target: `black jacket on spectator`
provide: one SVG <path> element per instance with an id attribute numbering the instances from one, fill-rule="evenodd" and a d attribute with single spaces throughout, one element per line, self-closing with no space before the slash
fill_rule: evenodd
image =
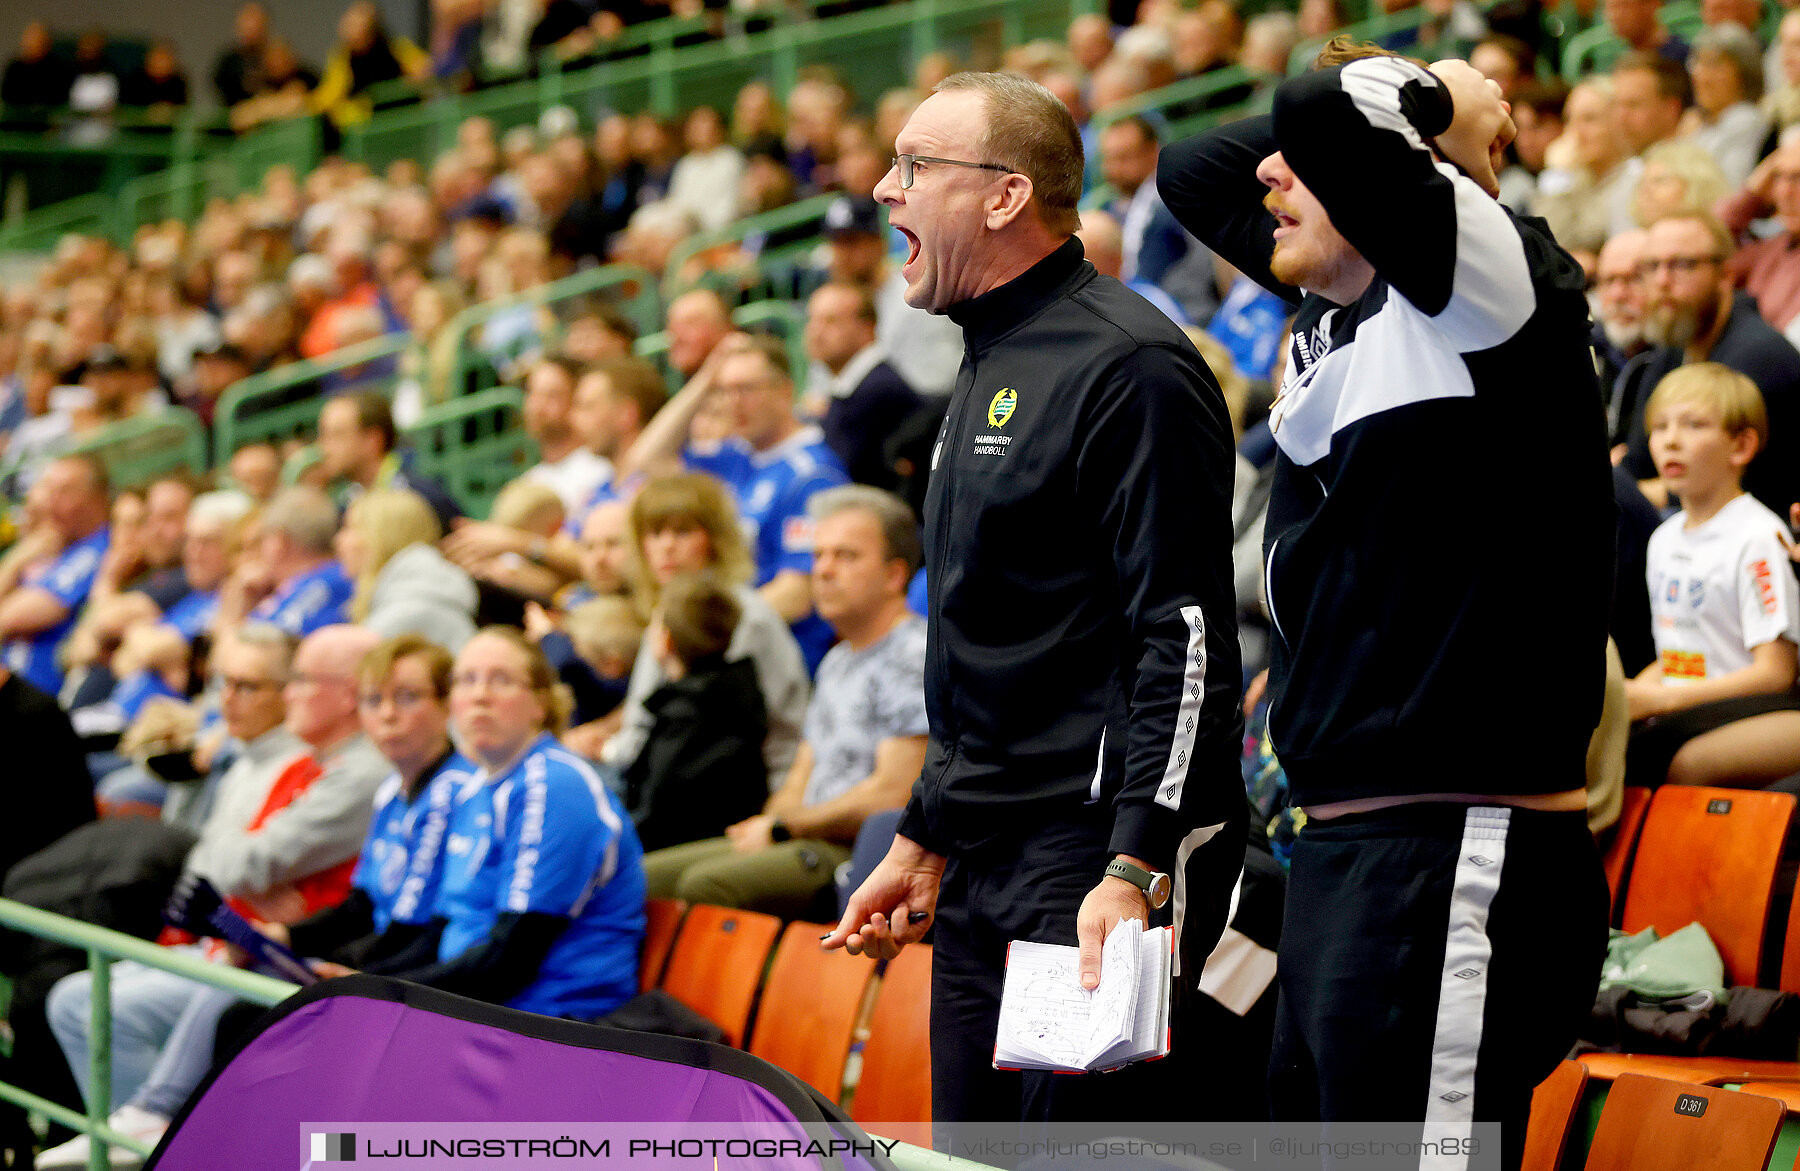
<path id="1" fill-rule="evenodd" d="M 159 80 L 152 77 L 141 68 L 122 79 L 119 102 L 123 106 L 141 108 L 161 104 L 185 106 L 189 98 L 188 83 L 184 75 L 177 73 Z"/>
<path id="2" fill-rule="evenodd" d="M 1800 385 L 1800 352 L 1759 315 L 1754 302 L 1747 293 L 1734 293 L 1729 319 L 1707 358 L 1744 374 L 1757 384 L 1765 402 L 1769 425 L 1769 442 L 1750 465 L 1743 478 L 1743 488 L 1779 516 L 1786 516 L 1789 505 L 1800 499 Z M 1685 355 L 1680 347 L 1663 347 L 1634 358 L 1621 375 L 1619 433 L 1614 440 L 1630 446 L 1624 465 L 1640 480 L 1654 479 L 1658 474 L 1650 454 L 1644 408 L 1658 381 L 1684 363 Z"/>
<path id="3" fill-rule="evenodd" d="M 58 107 L 67 104 L 73 76 L 68 64 L 52 56 L 32 62 L 15 59 L 8 64 L 0 78 L 0 105 L 11 107 Z"/>
<path id="4" fill-rule="evenodd" d="M 598 9 L 593 5 L 580 3 L 575 0 L 549 0 L 543 10 L 543 15 L 530 33 L 528 44 L 534 54 L 557 43 L 587 25 Z"/>
<path id="5" fill-rule="evenodd" d="M 821 423 L 826 443 L 839 458 L 854 482 L 890 489 L 895 486 L 896 476 L 884 453 L 889 439 L 920 405 L 919 397 L 886 360 L 873 367 L 848 396 L 831 400 Z"/>
<path id="6" fill-rule="evenodd" d="M 577 654 L 568 635 L 559 630 L 550 632 L 541 641 L 540 645 L 562 682 L 570 688 L 574 699 L 574 708 L 570 724 L 578 726 L 606 716 L 618 707 L 627 691 L 627 679 L 613 679 L 602 676 Z"/>
<path id="7" fill-rule="evenodd" d="M 768 795 L 768 772 L 762 749 L 767 733 L 766 711 L 751 660 L 727 662 L 720 658 L 698 660 L 683 678 L 664 685 L 644 701 L 654 721 L 643 749 L 624 774 L 626 801 L 645 851 L 724 835 L 725 828 L 760 812 Z"/>
<path id="8" fill-rule="evenodd" d="M 95 818 L 91 779 L 84 761 L 83 750 L 67 717 L 53 699 L 28 682 L 9 672 L 0 684 L 0 740 L 8 754 L 8 816 L 0 837 L 0 882 L 16 862 L 54 842 L 69 831 Z"/>
<path id="9" fill-rule="evenodd" d="M 223 105 L 228 108 L 264 91 L 262 82 L 264 71 L 262 62 L 263 52 L 260 47 L 247 52 L 235 47 L 220 56 L 213 70 L 212 81 Z"/>

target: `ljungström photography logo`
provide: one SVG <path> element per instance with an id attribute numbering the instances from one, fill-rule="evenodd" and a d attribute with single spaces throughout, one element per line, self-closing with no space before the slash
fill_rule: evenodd
<path id="1" fill-rule="evenodd" d="M 356 1161 L 356 1136 L 352 1133 L 321 1133 L 315 1132 L 310 1135 L 311 1145 L 310 1157 L 313 1162 Z"/>

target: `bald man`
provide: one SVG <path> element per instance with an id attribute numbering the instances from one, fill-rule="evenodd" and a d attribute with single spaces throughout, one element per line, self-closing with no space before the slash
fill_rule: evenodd
<path id="1" fill-rule="evenodd" d="M 1075 234 L 1081 241 L 1088 259 L 1102 275 L 1122 280 L 1123 252 L 1123 235 L 1118 220 L 1109 213 L 1095 208 L 1081 212 L 1081 226 Z M 1128 288 L 1142 296 L 1179 326 L 1193 325 L 1190 318 L 1168 294 L 1154 284 L 1138 279 L 1122 281 Z"/>

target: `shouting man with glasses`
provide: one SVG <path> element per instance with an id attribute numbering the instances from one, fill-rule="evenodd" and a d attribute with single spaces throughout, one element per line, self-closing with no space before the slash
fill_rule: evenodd
<path id="1" fill-rule="evenodd" d="M 1708 214 L 1678 214 L 1663 218 L 1649 227 L 1640 262 L 1646 300 L 1644 333 L 1654 348 L 1631 361 L 1621 374 L 1617 397 L 1621 407 L 1614 442 L 1624 445 L 1623 462 L 1653 501 L 1662 506 L 1669 501 L 1651 458 L 1643 410 L 1651 393 L 1665 375 L 1684 364 L 1713 361 L 1751 377 L 1763 395 L 1769 418 L 1768 442 L 1749 467 L 1743 479 L 1744 489 L 1781 517 L 1800 496 L 1800 446 L 1794 431 L 1800 427 L 1800 352 L 1759 314 L 1757 304 L 1748 294 L 1735 292 L 1727 263 L 1734 249 L 1730 234 Z"/>
<path id="2" fill-rule="evenodd" d="M 1213 376 L 1187 339 L 1161 312 L 1086 261 L 1075 233 L 1084 155 L 1073 118 L 1047 89 L 1014 75 L 962 73 L 942 81 L 899 132 L 895 165 L 873 191 L 910 247 L 903 271 L 908 305 L 949 316 L 964 329 L 965 357 L 934 452 L 924 516 L 929 590 L 925 688 L 929 733 L 926 760 L 888 855 L 855 894 L 825 946 L 889 956 L 936 924 L 932 1000 L 933 1118 L 938 1121 L 1150 1119 L 1192 1116 L 1180 1062 L 1203 1059 L 1204 1039 L 1185 1029 L 1184 1005 L 1217 938 L 1243 857 L 1245 805 L 1237 772 L 1239 675 L 1230 558 L 1231 426 Z M 1102 940 L 1117 922 L 1165 923 L 1173 913 L 1178 938 L 1174 1057 L 1099 1077 L 995 1070 L 992 1060 L 1007 947 L 1012 939 L 1079 945 L 1085 986 L 1098 983 Z"/>

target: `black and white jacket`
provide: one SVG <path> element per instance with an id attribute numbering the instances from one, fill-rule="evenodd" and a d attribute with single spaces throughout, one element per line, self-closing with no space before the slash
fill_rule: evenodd
<path id="1" fill-rule="evenodd" d="M 1586 745 L 1599 713 L 1612 564 L 1613 510 L 1601 399 L 1593 376 L 1583 272 L 1538 219 L 1518 219 L 1427 145 L 1452 122 L 1452 98 L 1427 70 L 1398 58 L 1372 58 L 1290 79 L 1276 94 L 1272 115 L 1228 124 L 1164 151 L 1158 181 L 1168 205 L 1190 230 L 1257 281 L 1298 304 L 1286 377 L 1272 419 L 1280 453 L 1263 549 L 1274 638 L 1272 732 L 1298 804 L 1425 792 L 1523 794 L 1581 787 Z M 1344 306 L 1281 284 L 1268 271 L 1274 225 L 1254 168 L 1277 149 L 1377 275 L 1360 299 Z"/>

